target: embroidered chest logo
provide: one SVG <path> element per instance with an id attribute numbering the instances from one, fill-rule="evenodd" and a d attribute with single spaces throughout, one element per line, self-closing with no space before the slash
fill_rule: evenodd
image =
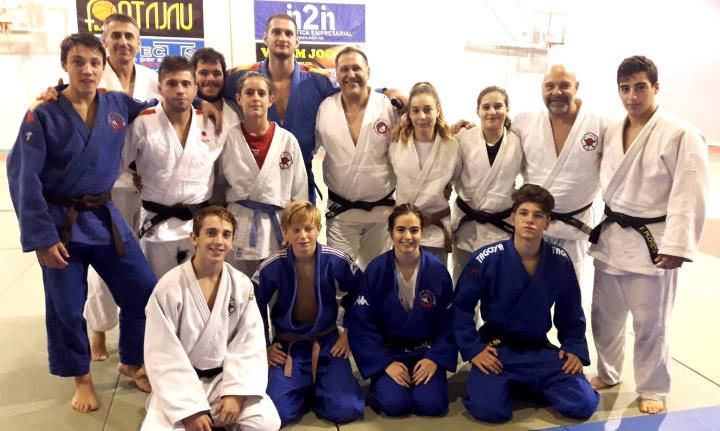
<path id="1" fill-rule="evenodd" d="M 201 133 L 201 141 L 204 143 L 208 144 L 210 143 L 210 139 L 208 136 L 207 132 L 204 130 L 202 130 Z"/>
<path id="2" fill-rule="evenodd" d="M 121 115 L 117 113 L 111 112 L 108 116 L 108 123 L 113 131 L 118 132 L 122 130 L 126 125 L 126 121 Z"/>
<path id="3" fill-rule="evenodd" d="M 229 300 L 228 309 L 229 316 L 230 315 L 232 315 L 236 310 L 235 300 L 233 296 L 231 296 Z"/>
<path id="4" fill-rule="evenodd" d="M 598 145 L 599 139 L 597 135 L 591 132 L 586 132 L 583 136 L 581 140 L 582 146 L 584 150 L 589 151 L 594 151 Z"/>
<path id="5" fill-rule="evenodd" d="M 279 167 L 282 169 L 286 169 L 290 168 L 293 164 L 293 160 L 291 154 L 288 152 L 282 152 L 280 156 L 280 160 Z"/>
<path id="6" fill-rule="evenodd" d="M 423 310 L 428 310 L 434 307 L 436 300 L 435 295 L 431 291 L 425 290 L 420 291 L 418 296 L 420 305 Z"/>
<path id="7" fill-rule="evenodd" d="M 359 295 L 356 300 L 354 304 L 360 306 L 369 306 L 369 304 L 365 297 L 363 295 Z"/>
<path id="8" fill-rule="evenodd" d="M 384 120 L 382 119 L 378 119 L 373 125 L 373 131 L 380 136 L 384 137 L 388 134 L 390 127 L 388 123 Z"/>

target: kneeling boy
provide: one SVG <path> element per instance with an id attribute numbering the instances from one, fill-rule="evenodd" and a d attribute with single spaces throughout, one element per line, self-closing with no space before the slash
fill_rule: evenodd
<path id="1" fill-rule="evenodd" d="M 581 368 L 590 363 L 585 333 L 586 324 L 581 304 L 579 287 L 572 263 L 566 251 L 542 239 L 549 225 L 554 199 L 544 188 L 527 183 L 513 193 L 513 210 L 511 217 L 515 230 L 513 238 L 486 246 L 476 251 L 458 281 L 455 299 L 454 333 L 463 358 L 473 364 L 468 382 L 465 406 L 472 416 L 485 422 L 505 422 L 512 418 L 510 387 L 516 385 L 547 400 L 558 413 L 577 419 L 587 419 L 594 413 L 599 402 L 599 396 L 585 379 Z M 551 309 L 554 305 L 554 325 L 558 330 L 559 349 L 549 343 L 547 333 L 551 327 Z M 473 318 L 478 300 L 484 325 L 477 332 Z"/>
<path id="2" fill-rule="evenodd" d="M 281 222 L 288 247 L 273 254 L 262 263 L 254 277 L 258 304 L 268 327 L 267 306 L 273 296 L 277 295 L 270 317 L 275 331 L 274 339 L 268 334 L 268 360 L 270 365 L 268 394 L 276 405 L 284 426 L 301 416 L 307 399 L 318 417 L 326 420 L 341 423 L 352 422 L 364 413 L 364 403 L 361 389 L 351 370 L 347 330 L 339 335 L 336 323 L 338 319 L 337 288 L 346 293 L 341 302 L 342 308 L 348 312 L 355 300 L 362 273 L 347 253 L 317 243 L 317 237 L 321 228 L 321 212 L 308 201 L 298 200 L 290 203 L 285 209 Z"/>
<path id="3" fill-rule="evenodd" d="M 265 392 L 267 381 L 267 359 L 263 339 L 262 320 L 255 301 L 250 279 L 224 262 L 226 253 L 231 250 L 236 226 L 234 216 L 222 207 L 212 206 L 201 210 L 193 217 L 193 231 L 190 235 L 195 251 L 195 257 L 167 272 L 159 281 L 148 303 L 145 348 L 146 365 L 150 382 L 154 384 L 142 430 L 209 430 L 213 427 L 238 427 L 243 430 L 278 430 L 280 423 L 276 410 Z"/>

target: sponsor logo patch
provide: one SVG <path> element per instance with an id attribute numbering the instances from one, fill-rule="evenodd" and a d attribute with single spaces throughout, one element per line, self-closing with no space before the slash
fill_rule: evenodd
<path id="1" fill-rule="evenodd" d="M 288 152 L 282 152 L 280 156 L 280 161 L 279 165 L 281 169 L 286 169 L 290 168 L 293 164 L 293 160 L 291 154 Z"/>
<path id="2" fill-rule="evenodd" d="M 422 309 L 427 310 L 433 308 L 436 302 L 435 295 L 431 291 L 425 290 L 420 291 L 418 296 L 420 305 Z"/>
<path id="3" fill-rule="evenodd" d="M 369 304 L 368 302 L 363 295 L 359 295 L 356 300 L 354 304 L 356 305 L 363 306 L 369 306 Z"/>
<path id="4" fill-rule="evenodd" d="M 126 122 L 124 118 L 119 113 L 111 112 L 108 116 L 108 123 L 113 131 L 118 132 L 122 130 L 126 126 Z"/>
<path id="5" fill-rule="evenodd" d="M 234 297 L 231 296 L 229 300 L 228 309 L 229 316 L 230 315 L 232 315 L 236 310 L 235 300 Z"/>
<path id="6" fill-rule="evenodd" d="M 583 136 L 581 140 L 583 149 L 587 151 L 594 151 L 599 143 L 599 139 L 597 135 L 591 132 L 586 132 Z"/>
<path id="7" fill-rule="evenodd" d="M 387 136 L 388 132 L 389 132 L 390 128 L 389 124 L 384 120 L 382 119 L 378 119 L 373 125 L 373 129 L 377 135 L 384 137 Z"/>

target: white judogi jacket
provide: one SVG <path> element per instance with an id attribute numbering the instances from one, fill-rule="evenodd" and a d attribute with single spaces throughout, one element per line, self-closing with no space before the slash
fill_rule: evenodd
<path id="1" fill-rule="evenodd" d="M 448 201 L 444 195 L 445 187 L 459 176 L 459 151 L 458 142 L 454 139 L 442 139 L 438 133 L 432 147 L 422 167 L 414 143 L 412 135 L 406 144 L 401 141 L 390 143 L 388 155 L 397 181 L 396 198 L 396 204 L 413 203 L 427 216 L 442 210 L 448 207 Z M 423 238 L 420 245 L 441 248 L 445 245 L 443 232 L 438 226 L 430 225 L 423 228 Z M 450 233 L 450 216 L 443 218 L 442 222 Z"/>
<path id="2" fill-rule="evenodd" d="M 511 195 L 514 189 L 516 178 L 520 171 L 523 158 L 523 153 L 519 138 L 516 134 L 509 130 L 505 132 L 493 165 L 490 164 L 482 128 L 477 127 L 470 129 L 462 129 L 456 136 L 459 142 L 461 171 L 459 178 L 455 183 L 455 192 L 474 209 L 492 213 L 502 211 L 512 207 Z M 458 226 L 465 214 L 454 201 L 452 219 L 455 246 L 464 251 L 472 252 L 487 244 L 508 238 L 510 234 L 489 223 L 483 224 L 470 221 Z"/>
<path id="3" fill-rule="evenodd" d="M 284 207 L 292 200 L 308 199 L 308 181 L 303 158 L 296 138 L 289 132 L 276 124 L 273 138 L 262 168 L 260 170 L 238 123 L 230 132 L 220 159 L 223 173 L 228 184 L 226 195 L 229 210 L 236 218 L 238 226 L 234 239 L 235 257 L 244 260 L 258 260 L 263 259 L 279 249 L 269 216 L 263 213 L 260 217 L 257 233 L 257 243 L 255 247 L 250 246 L 250 234 L 253 223 L 253 210 L 233 202 L 240 200 L 247 200 Z M 275 212 L 280 219 L 283 211 L 279 210 Z"/>
<path id="4" fill-rule="evenodd" d="M 382 199 L 392 192 L 395 187 L 395 179 L 388 157 L 388 150 L 391 139 L 391 130 L 398 118 L 389 98 L 371 90 L 357 144 L 353 144 L 342 105 L 341 92 L 327 98 L 319 106 L 316 124 L 316 151 L 321 145 L 327 151 L 323 161 L 323 177 L 328 189 L 351 201 L 376 201 Z M 351 209 L 337 216 L 334 220 L 365 223 L 385 222 L 392 208 L 386 207 L 375 207 L 370 212 L 357 209 Z"/>
<path id="5" fill-rule="evenodd" d="M 187 261 L 173 269 L 160 279 L 146 306 L 145 366 L 153 389 L 147 402 L 147 414 L 141 430 L 184 429 L 181 420 L 201 411 L 210 410 L 214 413 L 222 397 L 228 395 L 265 397 L 268 369 L 262 318 L 254 299 L 252 282 L 245 276 L 225 262 L 213 308 L 209 308 L 197 281 L 191 262 Z M 221 367 L 223 372 L 212 378 L 198 378 L 195 369 L 206 370 Z"/>
<path id="6" fill-rule="evenodd" d="M 561 152 L 557 155 L 548 111 L 520 113 L 512 123 L 512 130 L 519 135 L 524 153 L 524 161 L 521 172 L 525 182 L 540 185 L 549 191 L 555 199 L 555 212 L 566 213 L 579 209 L 592 202 L 599 191 L 599 172 L 606 122 L 603 117 L 588 111 L 586 107 L 581 106 Z M 586 240 L 588 236 L 579 229 L 554 219 L 545 235 L 555 238 L 573 240 Z M 592 227 L 592 219 L 591 208 L 573 217 Z"/>
<path id="7" fill-rule="evenodd" d="M 160 99 L 158 76 L 157 72 L 145 66 L 135 63 L 135 82 L 132 97 L 139 100 L 145 101 L 155 98 Z M 105 66 L 100 82 L 99 87 L 115 91 L 124 91 L 117 75 L 108 61 Z M 115 183 L 113 188 L 135 190 L 131 173 L 124 169 L 128 165 L 123 165 L 119 176 Z"/>
<path id="8" fill-rule="evenodd" d="M 215 130 L 211 121 L 205 121 L 201 111 L 192 110 L 192 120 L 184 149 L 161 103 L 145 111 L 129 126 L 123 151 L 123 166 L 127 166 L 130 161 L 135 160 L 143 186 L 141 193 L 142 199 L 168 206 L 176 204 L 197 204 L 209 199 L 213 182 L 213 167 L 222 150 L 224 141 L 215 135 Z M 187 238 L 192 230 L 192 220 L 184 221 L 173 217 L 158 224 L 145 234 L 142 239 L 148 241 L 171 241 Z M 143 209 L 141 211 L 141 225 L 156 214 Z"/>
<path id="9" fill-rule="evenodd" d="M 692 260 L 702 233 L 708 192 L 708 147 L 702 134 L 692 125 L 658 109 L 629 147 L 625 154 L 623 150 L 624 120 L 608 126 L 600 176 L 604 202 L 614 211 L 636 217 L 651 218 L 667 215 L 666 221 L 647 225 L 658 245 L 658 253 L 681 257 Z M 647 246 L 640 234 L 630 227 L 622 228 L 616 223 L 608 223 L 603 225 L 598 244 L 590 247 L 590 255 L 595 258 L 596 267 L 617 273 L 613 268 L 626 272 L 654 275 L 664 271 L 655 267 L 651 261 Z"/>

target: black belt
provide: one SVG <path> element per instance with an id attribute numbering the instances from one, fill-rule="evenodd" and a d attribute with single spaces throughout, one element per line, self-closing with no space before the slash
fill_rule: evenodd
<path id="1" fill-rule="evenodd" d="M 222 367 L 218 367 L 216 368 L 202 370 L 195 368 L 194 369 L 194 370 L 199 378 L 206 378 L 211 379 L 223 372 L 223 368 Z"/>
<path id="2" fill-rule="evenodd" d="M 196 212 L 205 207 L 209 206 L 208 200 L 198 204 L 177 204 L 170 206 L 163 205 L 155 202 L 143 200 L 142 207 L 146 210 L 157 214 L 151 218 L 144 221 L 138 233 L 138 238 L 142 238 L 148 231 L 158 224 L 173 217 L 186 221 L 191 220 Z"/>
<path id="3" fill-rule="evenodd" d="M 646 225 L 656 223 L 662 222 L 666 220 L 666 215 L 652 218 L 648 218 L 636 217 L 613 211 L 606 205 L 603 213 L 608 217 L 603 220 L 593 229 L 589 237 L 589 241 L 594 244 L 597 244 L 602 230 L 602 226 L 606 223 L 616 223 L 624 228 L 631 227 L 639 233 L 645 242 L 652 262 L 654 263 L 658 256 L 658 247 L 652 234 Z"/>
<path id="4" fill-rule="evenodd" d="M 549 342 L 548 337 L 536 338 L 529 338 L 521 336 L 517 334 L 501 332 L 492 324 L 487 322 L 479 329 L 479 334 L 482 342 L 491 347 L 503 346 L 515 351 L 535 350 L 548 349 L 559 350 L 558 347 Z"/>
<path id="5" fill-rule="evenodd" d="M 503 221 L 513 213 L 511 208 L 498 212 L 492 213 L 474 209 L 466 202 L 458 196 L 456 202 L 458 206 L 465 214 L 458 224 L 458 228 L 464 223 L 471 221 L 483 224 L 491 224 L 504 231 L 510 234 L 514 234 L 514 227 L 508 223 Z"/>
<path id="6" fill-rule="evenodd" d="M 590 235 L 593 229 L 589 226 L 573 216 L 583 212 L 590 208 L 592 206 L 592 202 L 579 209 L 569 212 L 565 213 L 551 212 L 551 218 L 557 220 L 561 221 L 574 227 L 580 230 L 586 234 Z"/>
<path id="7" fill-rule="evenodd" d="M 122 257 L 126 252 L 119 229 L 107 205 L 111 200 L 111 194 L 109 193 L 98 195 L 87 195 L 77 198 L 73 198 L 47 193 L 42 193 L 47 203 L 55 205 L 68 206 L 69 208 L 64 222 L 59 231 L 59 233 L 62 243 L 66 245 L 70 242 L 72 234 L 72 227 L 77 220 L 80 212 L 95 208 L 103 207 L 107 210 L 110 217 L 113 241 L 117 255 Z"/>
<path id="8" fill-rule="evenodd" d="M 395 207 L 395 200 L 390 198 L 394 194 L 394 190 L 390 192 L 387 196 L 379 200 L 371 202 L 361 201 L 350 201 L 338 195 L 331 190 L 328 190 L 329 199 L 333 202 L 328 208 L 325 217 L 328 219 L 335 217 L 340 214 L 351 209 L 360 209 L 366 211 L 371 211 L 374 207 L 381 206 L 386 206 Z"/>

